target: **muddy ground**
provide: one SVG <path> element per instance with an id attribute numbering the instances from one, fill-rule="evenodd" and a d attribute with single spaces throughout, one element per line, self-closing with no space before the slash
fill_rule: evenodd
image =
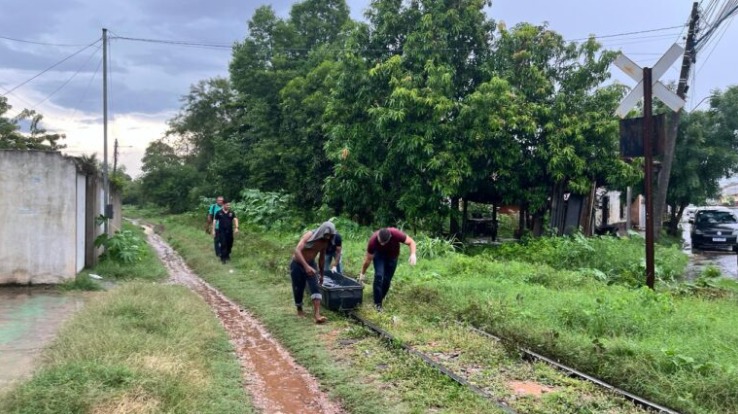
<path id="1" fill-rule="evenodd" d="M 171 282 L 184 285 L 200 295 L 211 307 L 227 331 L 241 364 L 245 387 L 252 397 L 253 404 L 264 413 L 342 413 L 341 408 L 328 399 L 327 395 L 320 390 L 318 382 L 302 366 L 298 365 L 286 350 L 276 341 L 256 318 L 233 302 L 192 272 L 181 257 L 149 227 L 145 227 L 149 242 L 157 252 L 169 272 Z"/>

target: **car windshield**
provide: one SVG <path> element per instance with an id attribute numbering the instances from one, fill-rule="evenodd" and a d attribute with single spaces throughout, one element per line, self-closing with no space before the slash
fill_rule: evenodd
<path id="1" fill-rule="evenodd" d="M 700 211 L 697 216 L 697 224 L 714 224 L 733 223 L 737 222 L 735 217 L 730 212 L 718 211 Z"/>

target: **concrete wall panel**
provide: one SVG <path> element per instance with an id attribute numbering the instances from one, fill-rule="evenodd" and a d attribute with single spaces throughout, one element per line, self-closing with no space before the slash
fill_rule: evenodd
<path id="1" fill-rule="evenodd" d="M 10 151 L 0 150 L 0 284 L 9 283 L 27 284 L 58 283 L 75 277 L 77 266 L 76 260 L 77 176 L 76 166 L 72 161 L 55 152 L 27 151 Z"/>

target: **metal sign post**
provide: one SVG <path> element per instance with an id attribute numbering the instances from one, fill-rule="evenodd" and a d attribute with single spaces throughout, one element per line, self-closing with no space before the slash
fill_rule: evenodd
<path id="1" fill-rule="evenodd" d="M 653 185 L 653 128 L 652 99 L 654 95 L 674 111 L 680 110 L 685 103 L 683 99 L 667 88 L 658 80 L 683 53 L 684 49 L 675 43 L 659 60 L 652 68 L 645 67 L 641 68 L 631 60 L 621 53 L 617 58 L 614 63 L 638 83 L 621 102 L 616 111 L 617 116 L 624 118 L 643 96 L 644 100 L 644 113 L 642 125 L 643 150 L 645 161 L 645 180 L 644 187 L 646 202 L 646 279 L 647 286 L 653 289 L 655 281 L 654 260 Z"/>

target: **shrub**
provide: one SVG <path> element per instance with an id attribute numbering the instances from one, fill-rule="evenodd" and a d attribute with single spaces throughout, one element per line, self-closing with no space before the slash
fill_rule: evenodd
<path id="1" fill-rule="evenodd" d="M 95 247 L 103 246 L 106 250 L 101 257 L 105 258 L 109 258 L 117 262 L 125 264 L 132 264 L 141 261 L 146 251 L 146 243 L 133 232 L 129 230 L 117 231 L 112 237 L 106 234 L 102 234 L 95 239 Z"/>

